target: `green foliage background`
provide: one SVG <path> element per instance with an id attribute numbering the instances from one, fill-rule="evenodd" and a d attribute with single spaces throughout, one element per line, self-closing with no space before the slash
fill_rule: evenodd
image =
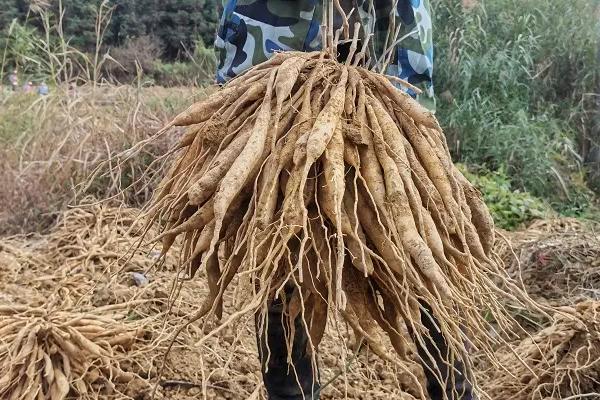
<path id="1" fill-rule="evenodd" d="M 590 184 L 600 164 L 597 152 L 600 141 L 600 103 L 597 98 L 600 91 L 600 9 L 598 0 L 575 0 L 568 2 L 557 0 L 497 0 L 461 2 L 450 0 L 433 1 L 436 55 L 435 86 L 440 97 L 438 116 L 444 127 L 456 160 L 505 175 L 512 190 L 527 192 L 544 199 L 561 212 L 580 215 L 592 203 L 592 196 L 586 184 L 586 176 Z"/>
<path id="2" fill-rule="evenodd" d="M 104 45 L 109 46 L 120 46 L 128 39 L 151 34 L 160 41 L 162 50 L 162 59 L 173 60 L 181 58 L 186 48 L 193 52 L 196 41 L 201 38 L 204 43 L 213 43 L 218 17 L 219 0 L 111 0 L 107 2 L 109 7 L 114 7 L 112 18 L 104 38 Z M 30 10 L 30 4 L 38 4 L 40 8 L 50 13 L 55 21 L 59 18 L 61 6 L 64 12 L 62 23 L 65 37 L 69 38 L 70 44 L 84 51 L 93 51 L 96 41 L 96 11 L 102 2 L 97 0 L 55 0 L 44 2 L 17 0 L 0 0 L 0 31 L 5 33 L 8 26 L 15 19 L 21 24 L 27 24 L 42 29 L 42 22 L 36 13 Z"/>

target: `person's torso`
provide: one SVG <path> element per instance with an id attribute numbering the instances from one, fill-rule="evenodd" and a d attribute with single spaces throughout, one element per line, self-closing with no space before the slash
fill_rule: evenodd
<path id="1" fill-rule="evenodd" d="M 219 63 L 216 80 L 221 83 L 270 58 L 275 51 L 287 50 L 310 51 L 318 50 L 321 44 L 322 2 L 317 0 L 225 0 L 224 9 L 217 35 L 215 46 L 219 54 Z M 426 92 L 424 97 L 433 98 L 432 84 L 433 54 L 431 21 L 428 0 L 380 0 L 370 3 L 366 0 L 341 0 L 342 7 L 348 12 L 353 8 L 351 26 L 358 21 L 373 33 L 370 42 L 370 62 L 384 67 L 387 74 L 397 76 L 421 87 Z M 382 55 L 385 48 L 390 48 L 391 56 L 388 63 Z M 393 32 L 400 41 L 395 43 L 389 32 Z M 340 26 L 342 19 L 338 17 L 333 25 Z M 375 9 L 368 9 L 371 3 Z M 426 105 L 433 109 L 433 104 Z"/>

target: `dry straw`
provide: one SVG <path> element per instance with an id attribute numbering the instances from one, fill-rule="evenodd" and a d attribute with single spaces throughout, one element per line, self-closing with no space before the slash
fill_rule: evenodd
<path id="1" fill-rule="evenodd" d="M 597 223 L 569 218 L 561 218 L 535 222 L 521 232 L 508 233 L 512 247 L 504 243 L 497 243 L 496 250 L 506 262 L 506 269 L 510 276 L 523 280 L 529 294 L 537 299 L 542 299 L 554 305 L 573 304 L 590 297 L 598 298 L 600 283 L 600 235 Z"/>

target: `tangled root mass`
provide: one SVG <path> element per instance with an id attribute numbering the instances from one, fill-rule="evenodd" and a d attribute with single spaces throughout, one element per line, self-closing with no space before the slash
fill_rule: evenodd
<path id="1" fill-rule="evenodd" d="M 421 324 L 422 313 L 431 313 L 451 349 L 446 361 L 462 360 L 470 372 L 465 343 L 492 354 L 491 328 L 501 333 L 513 323 L 499 299 L 503 298 L 522 303 L 529 301 L 504 274 L 492 249 L 494 224 L 480 194 L 453 165 L 443 134 L 433 114 L 389 82 L 385 76 L 354 65 L 338 63 L 328 52 L 303 53 L 285 52 L 237 77 L 212 96 L 190 107 L 170 124 L 188 127 L 177 148 L 182 150 L 158 190 L 148 212 L 151 220 L 160 222 L 164 229 L 160 237 L 165 253 L 178 237 L 184 238 L 183 260 L 191 276 L 200 268 L 206 271 L 210 293 L 193 319 L 221 314 L 223 292 L 237 276 L 249 283 L 241 307 L 225 323 L 251 311 L 258 314 L 264 328 L 268 304 L 290 287 L 289 318 L 303 317 L 309 327 L 311 351 L 318 347 L 329 314 L 339 313 L 379 356 L 390 359 L 378 338 L 381 330 L 388 335 L 397 352 L 404 356 L 429 333 Z"/>

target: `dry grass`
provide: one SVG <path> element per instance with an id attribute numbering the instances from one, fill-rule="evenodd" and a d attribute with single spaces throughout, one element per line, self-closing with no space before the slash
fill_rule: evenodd
<path id="1" fill-rule="evenodd" d="M 65 87 L 54 88 L 50 96 L 42 97 L 19 94 L 0 99 L 0 205 L 0 233 L 17 233 L 43 230 L 54 222 L 58 212 L 77 202 L 80 186 L 97 166 L 115 152 L 123 151 L 156 131 L 185 104 L 204 94 L 202 90 L 187 89 L 139 88 L 128 86 L 90 86 L 79 86 L 75 92 L 68 92 Z M 130 205 L 141 205 L 150 197 L 157 172 L 161 170 L 162 164 L 152 165 L 152 161 L 164 153 L 174 138 L 167 137 L 146 148 L 137 158 L 113 166 L 112 174 L 96 177 L 86 192 L 101 198 L 117 198 Z"/>

